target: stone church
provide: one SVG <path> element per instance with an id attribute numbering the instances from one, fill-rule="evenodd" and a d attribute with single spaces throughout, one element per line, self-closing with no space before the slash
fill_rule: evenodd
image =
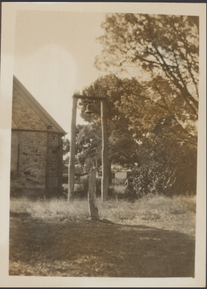
<path id="1" fill-rule="evenodd" d="M 14 75 L 13 82 L 12 122 L 11 155 L 11 182 L 10 192 L 11 196 L 26 196 L 41 197 L 60 196 L 62 193 L 62 180 L 63 158 L 63 151 L 62 138 L 66 133 L 58 124 L 37 101 Z"/>

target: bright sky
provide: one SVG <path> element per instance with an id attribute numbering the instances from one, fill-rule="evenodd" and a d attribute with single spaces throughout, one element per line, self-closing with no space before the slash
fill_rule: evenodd
<path id="1" fill-rule="evenodd" d="M 105 13 L 46 11 L 18 11 L 16 19 L 14 74 L 19 80 L 40 103 L 63 128 L 66 132 L 70 132 L 71 97 L 75 91 L 80 90 L 89 85 L 98 78 L 101 74 L 93 65 L 95 60 L 95 56 L 101 52 L 102 46 L 95 40 L 104 33 L 100 26 L 104 19 Z M 77 123 L 81 123 L 81 118 L 77 115 Z"/>

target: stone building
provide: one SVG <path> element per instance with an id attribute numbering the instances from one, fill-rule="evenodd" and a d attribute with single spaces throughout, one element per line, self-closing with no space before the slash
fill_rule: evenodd
<path id="1" fill-rule="evenodd" d="M 63 155 L 62 138 L 66 133 L 29 92 L 20 82 L 15 76 L 13 79 L 13 92 L 12 115 L 12 129 L 11 152 L 11 196 L 25 195 L 30 196 L 47 196 L 58 195 L 62 193 L 62 183 Z"/>

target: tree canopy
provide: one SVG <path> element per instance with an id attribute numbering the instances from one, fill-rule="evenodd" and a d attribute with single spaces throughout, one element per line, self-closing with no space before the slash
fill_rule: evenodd
<path id="1" fill-rule="evenodd" d="M 101 55 L 97 56 L 95 63 L 97 68 L 110 72 L 114 72 L 118 75 L 123 72 L 131 74 L 127 81 L 123 81 L 123 92 L 121 102 L 117 104 L 120 110 L 123 110 L 130 122 L 130 126 L 136 138 L 141 138 L 149 133 L 161 133 L 165 137 L 167 133 L 178 140 L 190 143 L 196 145 L 197 139 L 197 133 L 196 124 L 198 117 L 198 99 L 199 49 L 198 17 L 161 15 L 127 14 L 108 14 L 102 26 L 105 30 L 105 34 L 98 38 L 103 47 Z M 141 123 L 138 119 L 142 119 Z"/>

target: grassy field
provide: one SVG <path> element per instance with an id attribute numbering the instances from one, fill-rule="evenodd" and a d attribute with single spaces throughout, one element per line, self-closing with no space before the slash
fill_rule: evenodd
<path id="1" fill-rule="evenodd" d="M 88 214 L 88 205 L 87 200 L 74 200 L 68 203 L 66 200 L 32 201 L 25 198 L 17 199 L 11 199 L 10 206 L 10 275 L 57 276 L 85 276 L 92 277 L 96 276 L 117 277 L 193 277 L 194 271 L 195 227 L 196 197 L 179 197 L 169 198 L 162 196 L 151 196 L 132 202 L 121 200 L 110 200 L 103 202 L 97 199 L 100 219 L 112 222 L 98 222 L 90 221 Z"/>
<path id="2" fill-rule="evenodd" d="M 163 196 L 150 196 L 134 201 L 136 202 L 128 202 L 124 200 L 110 200 L 102 203 L 99 198 L 97 201 L 100 219 L 106 219 L 118 224 L 133 225 L 143 225 L 151 226 L 162 229 L 173 230 L 188 234 L 194 237 L 195 229 L 196 197 L 178 197 L 170 198 Z M 63 221 L 72 220 L 86 220 L 88 217 L 88 204 L 87 200 L 74 200 L 70 202 L 63 200 L 54 199 L 47 201 L 32 201 L 26 198 L 22 198 L 20 199 L 11 199 L 10 208 L 11 213 L 27 213 L 34 219 Z"/>

